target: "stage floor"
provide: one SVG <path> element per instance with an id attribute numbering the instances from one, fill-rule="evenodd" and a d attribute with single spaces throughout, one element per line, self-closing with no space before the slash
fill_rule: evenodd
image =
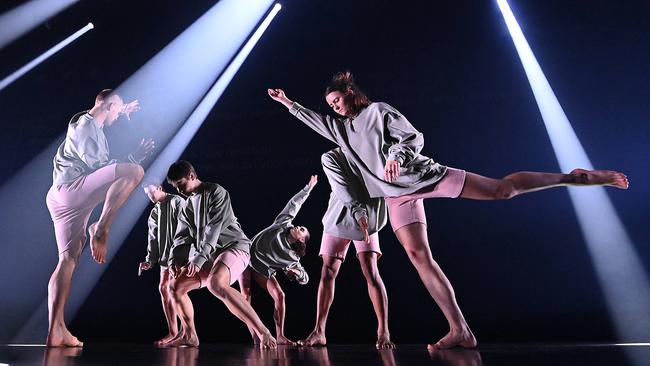
<path id="1" fill-rule="evenodd" d="M 338 344 L 315 348 L 282 347 L 272 351 L 261 351 L 251 345 L 235 344 L 202 344 L 199 348 L 180 348 L 160 349 L 144 344 L 101 344 L 88 344 L 82 348 L 47 348 L 41 345 L 0 345 L 0 365 L 154 365 L 177 366 L 212 365 L 226 366 L 307 365 L 331 366 L 344 365 L 380 365 L 384 366 L 415 365 L 454 365 L 465 366 L 498 365 L 550 365 L 554 366 L 569 365 L 632 365 L 637 366 L 650 365 L 650 344 L 630 345 L 596 344 L 556 344 L 552 345 L 510 344 L 485 344 L 474 350 L 457 349 L 432 352 L 428 352 L 425 345 L 415 344 L 401 344 L 394 350 L 375 350 L 371 344 Z"/>

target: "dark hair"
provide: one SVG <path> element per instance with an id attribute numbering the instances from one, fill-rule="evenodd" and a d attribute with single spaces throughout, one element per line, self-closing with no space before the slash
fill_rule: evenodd
<path id="1" fill-rule="evenodd" d="M 290 248 L 300 256 L 298 257 L 302 257 L 306 255 L 307 243 L 308 245 L 310 238 L 310 234 L 308 230 L 304 238 L 304 242 L 298 241 L 295 242 L 290 244 Z"/>
<path id="2" fill-rule="evenodd" d="M 344 72 L 337 72 L 333 77 L 326 88 L 325 95 L 326 96 L 331 93 L 337 91 L 344 93 L 352 92 L 352 112 L 356 114 L 360 112 L 363 109 L 371 104 L 370 100 L 367 96 L 355 83 L 352 73 L 349 70 Z"/>
<path id="3" fill-rule="evenodd" d="M 171 165 L 168 170 L 167 175 L 167 182 L 171 184 L 176 181 L 189 176 L 192 172 L 197 176 L 196 171 L 190 162 L 183 160 L 179 160 Z"/>

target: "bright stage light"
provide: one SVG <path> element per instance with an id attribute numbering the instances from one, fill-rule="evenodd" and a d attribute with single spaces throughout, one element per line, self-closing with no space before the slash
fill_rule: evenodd
<path id="1" fill-rule="evenodd" d="M 33 0 L 0 15 L 0 49 L 7 45 L 41 23 L 52 17 L 79 0 Z"/>
<path id="2" fill-rule="evenodd" d="M 243 5 L 240 0 L 222 0 L 117 89 L 119 93 L 130 95 L 145 95 L 140 101 L 147 101 L 141 113 L 151 120 L 161 146 L 167 146 L 157 157 L 146 175 L 162 180 L 169 166 L 183 151 L 272 19 L 279 9 L 278 5 L 269 12 L 271 1 L 257 1 Z M 133 195 L 121 210 L 112 228 L 107 261 L 109 263 L 149 203 L 145 195 L 135 191 Z M 66 318 L 71 319 L 98 281 L 106 266 L 99 266 L 87 260 L 81 260 L 75 273 L 75 278 L 66 308 Z M 14 336 L 12 342 L 34 342 L 44 340 L 47 321 L 47 302 L 40 297 L 36 310 L 21 321 L 22 325 Z M 31 243 L 27 249 L 19 248 L 20 255 L 27 251 L 35 253 L 37 260 L 40 247 L 54 248 L 54 239 L 49 218 L 46 224 L 50 235 L 38 235 L 41 242 Z M 0 198 L 18 194 L 14 186 L 18 181 L 12 178 L 9 183 L 4 185 L 0 191 Z M 47 285 L 47 274 L 32 275 L 29 285 L 44 289 Z M 48 178 L 51 172 L 51 155 L 45 154 L 49 157 L 46 165 Z M 267 16 L 254 33 L 250 35 L 267 11 Z M 44 208 L 43 196 L 36 202 Z M 163 174 L 154 175 L 150 172 L 164 170 Z M 0 284 L 3 290 L 5 286 L 20 286 Z M 33 162 L 29 166 L 38 166 Z M 4 271 L 0 265 L 0 274 Z"/>
<path id="3" fill-rule="evenodd" d="M 88 23 L 88 24 L 56 45 L 38 57 L 11 74 L 0 81 L 0 91 L 23 75 L 54 54 L 78 38 L 91 29 L 93 29 L 93 23 Z"/>
<path id="4" fill-rule="evenodd" d="M 583 234 L 604 294 L 605 299 L 619 340 L 627 342 L 650 340 L 650 288 L 647 276 L 632 243 L 609 198 L 602 187 L 584 188 L 569 187 L 569 192 Z M 499 6 L 525 71 L 544 122 L 559 164 L 563 172 L 578 167 L 593 169 L 592 165 L 523 34 L 506 0 L 496 0 Z"/>

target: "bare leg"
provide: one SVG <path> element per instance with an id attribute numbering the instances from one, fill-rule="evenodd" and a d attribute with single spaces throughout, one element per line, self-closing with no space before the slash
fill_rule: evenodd
<path id="1" fill-rule="evenodd" d="M 582 169 L 574 169 L 570 174 L 530 172 L 517 172 L 500 179 L 489 178 L 467 171 L 465 185 L 460 197 L 481 200 L 508 199 L 521 194 L 554 187 L 565 186 L 610 186 L 623 189 L 627 189 L 629 185 L 627 178 L 624 174 L 618 172 L 603 170 L 595 170 L 589 171 Z"/>
<path id="2" fill-rule="evenodd" d="M 170 286 L 171 276 L 168 268 L 161 272 L 159 287 L 163 309 L 168 327 L 168 334 L 164 337 L 153 344 L 160 346 L 172 340 L 178 333 L 177 314 L 173 302 Z"/>
<path id="3" fill-rule="evenodd" d="M 69 250 L 59 254 L 59 258 L 58 263 L 48 283 L 48 306 L 49 326 L 46 344 L 50 347 L 80 347 L 84 344 L 71 334 L 66 326 L 64 318 L 64 309 L 69 295 L 73 272 L 75 271 L 81 251 L 82 246 L 80 245 L 78 250 L 73 253 Z"/>
<path id="4" fill-rule="evenodd" d="M 417 271 L 420 278 L 431 296 L 442 310 L 449 324 L 450 329 L 449 333 L 435 344 L 429 344 L 429 348 L 450 348 L 455 346 L 470 347 L 475 347 L 477 343 L 457 303 L 454 291 L 449 281 L 437 263 L 433 260 L 428 241 L 426 229 L 426 225 L 419 223 L 414 223 L 399 228 L 395 233 Z"/>
<path id="5" fill-rule="evenodd" d="M 246 302 L 252 304 L 251 279 L 251 273 L 253 272 L 250 267 L 247 267 L 242 274 L 238 280 L 240 291 Z M 260 339 L 252 328 L 248 326 L 248 329 L 255 345 L 260 345 Z"/>
<path id="6" fill-rule="evenodd" d="M 288 339 L 284 334 L 284 324 L 286 308 L 285 301 L 285 295 L 280 285 L 275 277 L 268 278 L 258 273 L 253 271 L 253 276 L 258 284 L 271 296 L 274 301 L 274 318 L 276 329 L 276 339 L 278 345 L 295 345 L 296 343 Z"/>
<path id="7" fill-rule="evenodd" d="M 200 281 L 197 275 L 190 278 L 182 274 L 178 278 L 171 281 L 170 286 L 173 302 L 181 323 L 181 328 L 175 337 L 165 344 L 160 345 L 166 347 L 186 346 L 195 347 L 199 347 L 199 341 L 194 321 L 194 310 L 191 300 L 188 295 L 189 291 L 200 288 Z"/>
<path id="8" fill-rule="evenodd" d="M 390 334 L 388 326 L 388 304 L 387 293 L 382 279 L 377 266 L 377 253 L 373 252 L 359 252 L 358 257 L 362 271 L 367 282 L 369 296 L 371 300 L 378 321 L 377 338 L 376 348 L 380 349 L 385 348 L 394 348 L 395 344 L 390 341 Z"/>
<path id="9" fill-rule="evenodd" d="M 98 263 L 105 263 L 107 251 L 108 236 L 110 229 L 119 209 L 123 206 L 132 192 L 138 185 L 144 177 L 144 170 L 140 165 L 129 163 L 119 163 L 116 167 L 116 179 L 111 185 L 107 192 L 101 215 L 98 221 L 89 227 L 91 252 L 93 259 Z"/>
<path id="10" fill-rule="evenodd" d="M 230 312 L 241 320 L 249 327 L 253 329 L 261 340 L 260 347 L 264 349 L 276 349 L 277 345 L 269 330 L 265 327 L 251 306 L 243 297 L 240 293 L 230 286 L 230 269 L 222 263 L 218 261 L 213 268 L 208 278 L 208 288 L 212 294 L 224 302 Z"/>
<path id="11" fill-rule="evenodd" d="M 342 261 L 341 259 L 323 255 L 323 263 L 317 298 L 317 308 L 316 323 L 314 329 L 307 338 L 298 342 L 301 346 L 323 346 L 327 344 L 325 331 L 330 308 L 333 302 L 335 289 L 335 280 L 340 268 Z"/>

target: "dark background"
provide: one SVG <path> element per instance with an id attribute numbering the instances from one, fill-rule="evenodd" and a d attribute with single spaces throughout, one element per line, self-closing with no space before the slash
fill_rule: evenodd
<path id="1" fill-rule="evenodd" d="M 250 237 L 269 224 L 288 199 L 306 183 L 310 174 L 319 173 L 320 182 L 294 223 L 311 228 L 313 241 L 303 262 L 312 279 L 305 287 L 280 279 L 287 296 L 286 335 L 293 339 L 305 337 L 313 327 L 321 261 L 317 255 L 321 232 L 320 219 L 326 207 L 329 188 L 320 167 L 320 155 L 334 146 L 298 122 L 266 95 L 266 87 L 282 87 L 289 97 L 323 113 L 330 113 L 321 94 L 332 73 L 349 68 L 372 100 L 388 102 L 405 114 L 427 139 L 423 153 L 444 164 L 496 178 L 518 170 L 558 171 L 558 165 L 524 72 L 495 1 L 320 1 L 288 0 L 182 156 L 194 163 L 203 180 L 217 182 L 229 190 L 235 212 Z M 480 342 L 524 341 L 534 342 L 615 341 L 606 304 L 566 189 L 554 189 L 501 202 L 432 199 L 426 203 L 432 252 L 454 285 L 459 303 Z M 631 178 L 629 191 L 606 190 L 631 237 L 647 272 L 649 260 L 650 108 L 648 88 L 650 59 L 648 1 L 512 1 L 510 6 L 594 166 L 623 171 Z M 61 135 L 71 115 L 90 106 L 98 90 L 119 85 L 216 2 L 212 1 L 80 1 L 0 51 L 0 75 L 5 76 L 91 20 L 97 28 L 0 92 L 2 183 Z M 151 341 L 164 334 L 165 326 L 157 291 L 157 270 L 136 278 L 137 263 L 145 257 L 147 220 L 144 214 L 69 327 L 85 341 Z M 447 331 L 446 321 L 429 296 L 389 228 L 379 234 L 384 255 L 379 264 L 389 295 L 391 335 L 396 342 L 433 342 Z M 373 341 L 375 337 L 376 321 L 354 252 L 350 252 L 340 272 L 328 328 L 329 342 Z M 249 341 L 247 329 L 204 289 L 192 294 L 201 342 Z M 256 287 L 253 304 L 269 328 L 273 329 L 271 300 Z M 42 253 L 56 258 L 54 237 Z M 24 2 L 3 1 L 0 13 Z"/>

